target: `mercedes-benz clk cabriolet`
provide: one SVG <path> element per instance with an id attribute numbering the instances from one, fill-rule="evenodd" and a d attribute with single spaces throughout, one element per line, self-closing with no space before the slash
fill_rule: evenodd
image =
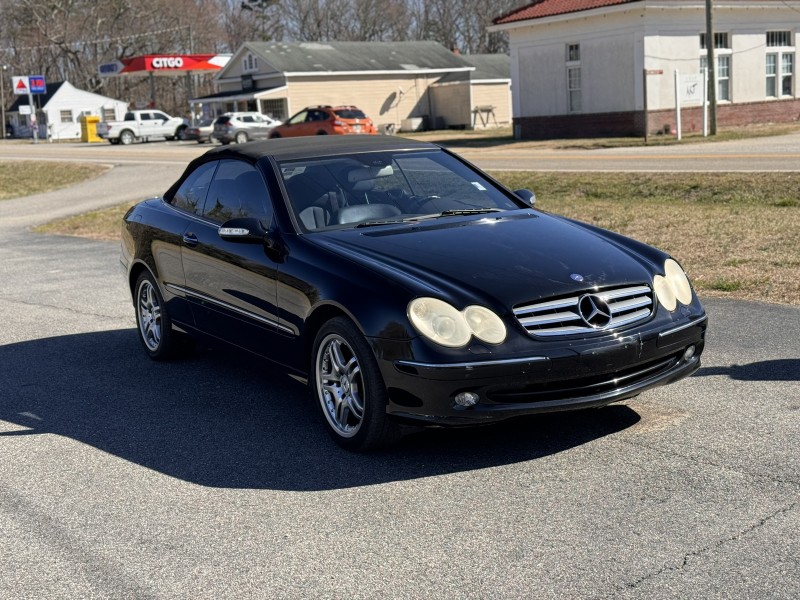
<path id="1" fill-rule="evenodd" d="M 436 145 L 389 136 L 278 139 L 213 149 L 191 162 L 180 178 L 163 196 L 138 203 L 123 217 L 121 258 L 131 294 L 141 343 L 152 360 L 172 358 L 183 336 L 223 342 L 267 358 L 308 386 L 334 440 L 346 449 L 366 450 L 397 441 L 405 425 L 459 425 L 487 423 L 527 414 L 602 406 L 684 378 L 699 368 L 707 324 L 706 314 L 681 266 L 664 252 L 609 231 L 536 209 L 532 191 L 511 191 L 457 155 Z"/>

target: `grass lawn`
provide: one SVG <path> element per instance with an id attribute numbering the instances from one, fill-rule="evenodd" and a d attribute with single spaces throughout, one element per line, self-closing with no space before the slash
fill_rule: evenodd
<path id="1" fill-rule="evenodd" d="M 800 305 L 800 173 L 549 173 L 493 172 L 492 175 L 512 189 L 527 188 L 537 192 L 537 208 L 602 226 L 653 245 L 671 253 L 686 269 L 701 296 L 717 296 Z M 120 219 L 127 209 L 126 205 L 84 214 L 41 227 L 38 231 L 110 240 L 118 239 Z M 19 164 L 10 165 L 18 180 L 36 179 L 55 172 L 53 165 Z M 73 172 L 78 170 L 73 166 L 64 170 Z"/>
<path id="2" fill-rule="evenodd" d="M 0 162 L 0 201 L 17 197 L 36 194 L 66 187 L 94 177 L 108 170 L 108 167 L 100 165 L 37 161 Z"/>

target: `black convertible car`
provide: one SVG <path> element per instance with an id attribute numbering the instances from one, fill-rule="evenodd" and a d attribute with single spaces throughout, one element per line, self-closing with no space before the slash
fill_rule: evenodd
<path id="1" fill-rule="evenodd" d="M 537 210 L 531 191 L 510 191 L 456 155 L 435 145 L 393 137 L 336 137 L 269 140 L 211 150 L 190 163 L 184 174 L 163 196 L 137 204 L 124 216 L 121 256 L 133 300 L 141 343 L 153 360 L 172 356 L 182 334 L 215 338 L 271 359 L 310 387 L 333 438 L 343 447 L 360 451 L 397 440 L 403 424 L 481 424 L 529 413 L 601 406 L 686 377 L 699 367 L 708 319 L 682 268 L 665 253 L 614 233 Z"/>

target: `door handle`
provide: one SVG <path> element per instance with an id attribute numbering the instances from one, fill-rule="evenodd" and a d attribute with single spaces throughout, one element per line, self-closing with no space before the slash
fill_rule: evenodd
<path id="1" fill-rule="evenodd" d="M 199 241 L 195 234 L 191 233 L 183 234 L 183 242 L 186 246 L 190 247 L 194 247 L 198 245 Z"/>

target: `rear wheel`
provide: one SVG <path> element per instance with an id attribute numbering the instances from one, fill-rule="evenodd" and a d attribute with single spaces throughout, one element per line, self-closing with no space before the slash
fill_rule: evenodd
<path id="1" fill-rule="evenodd" d="M 140 341 L 150 358 L 157 361 L 171 358 L 175 353 L 177 342 L 175 334 L 172 329 L 171 320 L 159 289 L 152 275 L 148 272 L 144 272 L 138 277 L 135 288 L 135 303 L 137 326 Z"/>
<path id="2" fill-rule="evenodd" d="M 236 133 L 235 138 L 235 142 L 238 144 L 242 144 L 247 142 L 248 138 L 247 133 L 241 131 Z"/>
<path id="3" fill-rule="evenodd" d="M 133 132 L 129 130 L 124 130 L 120 133 L 119 140 L 123 145 L 130 145 L 135 139 Z"/>
<path id="4" fill-rule="evenodd" d="M 397 441 L 400 437 L 400 427 L 386 415 L 386 408 L 388 401 L 387 392 L 375 358 L 365 339 L 353 322 L 344 317 L 336 317 L 325 324 L 316 336 L 313 355 L 311 386 L 329 433 L 336 443 L 348 450 L 363 451 L 381 447 Z"/>

